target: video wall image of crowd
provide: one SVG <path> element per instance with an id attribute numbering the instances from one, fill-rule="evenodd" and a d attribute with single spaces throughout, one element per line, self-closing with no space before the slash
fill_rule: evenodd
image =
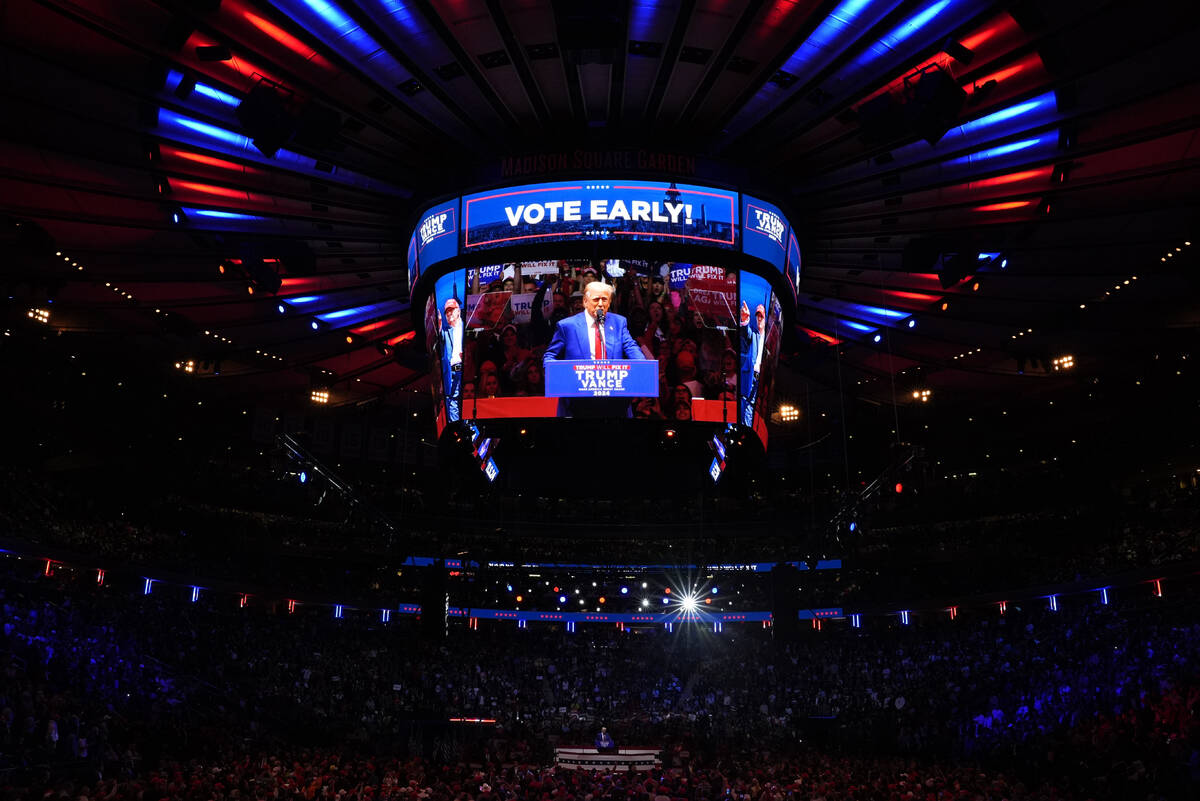
<path id="1" fill-rule="evenodd" d="M 730 414 L 728 419 L 749 421 L 759 394 L 760 376 L 768 374 L 779 351 L 779 304 L 766 280 L 746 274 L 740 284 L 737 270 L 720 266 L 637 261 L 548 260 L 492 265 L 454 271 L 439 278 L 426 309 L 426 332 L 435 368 L 441 370 L 441 381 L 435 381 L 435 399 L 445 402 L 447 422 L 473 416 L 475 399 L 542 397 L 546 394 L 543 358 L 560 321 L 583 313 L 585 296 L 599 282 L 611 288 L 610 313 L 622 316 L 642 358 L 659 362 L 658 396 L 634 399 L 630 416 L 647 419 L 692 420 L 695 400 L 724 401 L 751 411 Z"/>

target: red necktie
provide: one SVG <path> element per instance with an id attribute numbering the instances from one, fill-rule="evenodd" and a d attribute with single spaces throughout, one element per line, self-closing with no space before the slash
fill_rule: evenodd
<path id="1" fill-rule="evenodd" d="M 604 342 L 600 324 L 597 322 L 595 326 L 595 359 L 605 359 Z"/>

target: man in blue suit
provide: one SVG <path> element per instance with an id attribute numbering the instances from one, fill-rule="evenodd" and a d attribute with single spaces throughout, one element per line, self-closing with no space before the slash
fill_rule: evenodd
<path id="1" fill-rule="evenodd" d="M 560 321 L 544 354 L 544 363 L 561 359 L 573 360 L 592 359 L 641 360 L 645 358 L 640 347 L 629 331 L 626 318 L 609 311 L 614 291 L 612 287 L 599 281 L 587 284 L 584 293 L 584 311 Z"/>
<path id="2" fill-rule="evenodd" d="M 441 357 L 447 418 L 447 422 L 454 422 L 461 418 L 461 403 L 463 360 L 463 327 L 459 302 L 453 297 L 446 300 L 444 307 L 444 322 L 441 328 Z"/>
<path id="3" fill-rule="evenodd" d="M 741 382 L 742 424 L 752 427 L 766 342 L 765 329 L 765 307 L 761 304 L 757 305 L 755 312 L 755 324 L 751 326 L 748 306 L 744 300 L 741 306 L 740 320 L 742 344 Z"/>
<path id="4" fill-rule="evenodd" d="M 584 289 L 583 311 L 559 322 L 543 357 L 544 363 L 561 359 L 572 360 L 600 359 L 621 360 L 644 360 L 644 354 L 629 330 L 627 322 L 623 316 L 609 312 L 614 292 L 612 287 L 601 282 L 591 282 Z M 568 413 L 575 416 L 628 416 L 630 411 L 628 401 L 612 399 L 595 399 L 569 405 L 560 402 L 559 412 L 560 416 Z"/>

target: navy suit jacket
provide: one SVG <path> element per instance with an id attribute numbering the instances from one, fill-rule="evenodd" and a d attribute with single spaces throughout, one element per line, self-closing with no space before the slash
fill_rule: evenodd
<path id="1" fill-rule="evenodd" d="M 754 373 L 755 351 L 761 348 L 765 348 L 765 333 L 760 333 L 751 320 L 751 324 L 744 325 L 741 330 L 742 348 L 741 370 L 742 394 L 748 397 L 752 395 L 751 390 Z M 768 358 L 764 352 L 763 359 Z"/>
<path id="2" fill-rule="evenodd" d="M 571 360 L 591 360 L 586 312 L 581 312 L 559 321 L 543 358 L 544 362 L 562 359 Z M 603 333 L 607 358 L 618 360 L 644 360 L 645 356 L 629 331 L 626 319 L 621 315 L 609 312 L 605 317 Z"/>

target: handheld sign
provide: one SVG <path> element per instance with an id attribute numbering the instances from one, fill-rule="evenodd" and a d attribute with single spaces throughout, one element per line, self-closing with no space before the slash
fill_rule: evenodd
<path id="1" fill-rule="evenodd" d="M 658 362 L 653 360 L 558 360 L 545 362 L 545 396 L 550 397 L 582 398 L 595 397 L 653 397 L 658 395 Z"/>

